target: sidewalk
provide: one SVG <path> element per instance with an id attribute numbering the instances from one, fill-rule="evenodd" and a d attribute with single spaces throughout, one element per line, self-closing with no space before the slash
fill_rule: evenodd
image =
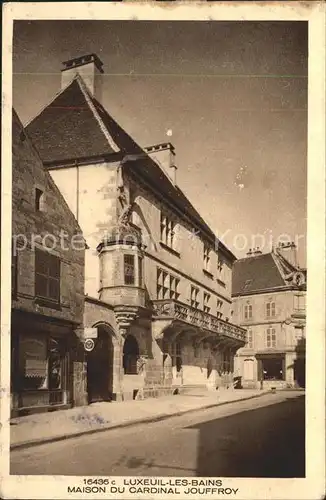
<path id="1" fill-rule="evenodd" d="M 12 419 L 10 427 L 10 439 L 11 449 L 21 448 L 48 442 L 57 441 L 91 433 L 148 422 L 152 422 L 189 412 L 262 396 L 271 391 L 265 390 L 234 390 L 206 391 L 193 389 L 190 393 L 136 401 L 129 401 L 118 403 L 102 402 L 83 407 L 76 407 L 71 409 L 25 416 Z"/>

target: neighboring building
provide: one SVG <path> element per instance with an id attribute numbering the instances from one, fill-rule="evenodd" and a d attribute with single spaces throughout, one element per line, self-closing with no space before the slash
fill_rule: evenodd
<path id="1" fill-rule="evenodd" d="M 244 387 L 259 387 L 262 381 L 265 386 L 305 386 L 305 341 L 306 309 L 305 305 L 306 291 L 306 270 L 299 267 L 297 263 L 295 244 L 291 243 L 281 245 L 270 253 L 263 254 L 258 250 L 249 253 L 246 258 L 239 260 L 234 264 L 232 286 L 233 308 L 233 319 L 247 329 L 247 345 L 238 351 L 235 364 L 237 373 L 242 376 L 242 383 Z"/>
<path id="2" fill-rule="evenodd" d="M 41 159 L 24 129 L 15 111 L 13 111 L 12 132 L 12 304 L 11 327 L 11 376 L 12 416 L 38 411 L 59 409 L 73 405 L 82 405 L 87 401 L 84 352 L 81 343 L 75 333 L 76 329 L 82 327 L 84 303 L 84 263 L 85 247 L 79 226 L 50 175 L 44 169 Z M 75 250 L 70 245 L 71 239 L 76 236 L 76 246 L 79 238 L 79 249 Z M 65 232 L 64 249 L 60 243 L 60 233 L 63 229 Z"/>
<path id="3" fill-rule="evenodd" d="M 177 185 L 174 148 L 169 142 L 143 149 L 117 124 L 100 103 L 102 64 L 95 54 L 65 62 L 62 74 L 62 91 L 30 123 L 27 128 L 40 152 L 42 159 L 81 226 L 89 248 L 86 253 L 85 288 L 86 292 L 84 326 L 97 329 L 98 334 L 94 350 L 88 354 L 88 392 L 90 401 L 147 397 L 170 393 L 180 386 L 199 385 L 211 387 L 232 385 L 234 353 L 245 343 L 245 331 L 229 322 L 231 310 L 231 277 L 234 254 L 220 242 L 217 246 L 214 234 Z"/>

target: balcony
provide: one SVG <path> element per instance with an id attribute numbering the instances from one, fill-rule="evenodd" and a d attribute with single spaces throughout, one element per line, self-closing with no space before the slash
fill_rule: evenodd
<path id="1" fill-rule="evenodd" d="M 170 299 L 166 299 L 164 300 L 157 300 L 153 301 L 154 319 L 176 321 L 180 321 L 207 331 L 212 332 L 219 337 L 226 337 L 235 341 L 245 344 L 246 340 L 246 330 L 242 328 L 220 319 L 210 314 L 194 308 L 188 305 L 178 301 Z"/>

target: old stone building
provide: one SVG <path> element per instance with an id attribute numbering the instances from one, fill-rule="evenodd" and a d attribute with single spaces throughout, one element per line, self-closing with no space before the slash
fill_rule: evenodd
<path id="1" fill-rule="evenodd" d="M 262 382 L 264 387 L 282 387 L 305 386 L 305 342 L 306 334 L 305 330 L 306 320 L 305 302 L 306 292 L 306 270 L 299 267 L 296 256 L 296 248 L 294 243 L 280 245 L 270 253 L 263 254 L 258 250 L 250 251 L 246 258 L 238 260 L 234 265 L 232 289 L 233 303 L 233 319 L 247 329 L 247 344 L 238 351 L 235 363 L 236 371 L 242 378 L 243 387 L 259 387 Z"/>
<path id="2" fill-rule="evenodd" d="M 13 112 L 12 129 L 12 305 L 11 328 L 11 374 L 12 416 L 31 412 L 58 409 L 73 405 L 82 405 L 87 401 L 84 353 L 83 347 L 76 334 L 83 322 L 84 296 L 84 262 L 85 246 L 79 225 L 51 177 L 45 169 L 37 152 L 14 110 Z M 75 237 L 76 250 L 71 244 Z"/>
<path id="3" fill-rule="evenodd" d="M 102 63 L 95 54 L 64 62 L 62 73 L 62 89 L 54 98 L 30 123 L 27 128 L 39 150 L 43 162 L 61 191 L 82 229 L 87 242 L 85 281 L 86 293 L 84 323 L 86 337 L 96 329 L 95 347 L 87 356 L 88 392 L 90 401 L 157 396 L 196 385 L 207 387 L 232 386 L 234 354 L 245 343 L 245 331 L 230 323 L 231 303 L 231 272 L 235 257 L 228 248 L 216 240 L 214 234 L 177 185 L 174 147 L 168 142 L 145 148 L 140 147 L 118 124 L 101 105 L 101 89 Z"/>

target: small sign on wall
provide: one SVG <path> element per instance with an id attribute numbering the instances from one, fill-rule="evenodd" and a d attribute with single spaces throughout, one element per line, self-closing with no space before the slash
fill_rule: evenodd
<path id="1" fill-rule="evenodd" d="M 87 338 L 84 343 L 84 347 L 85 351 L 89 352 L 93 350 L 95 346 L 94 340 L 90 338 Z"/>
<path id="2" fill-rule="evenodd" d="M 98 336 L 98 331 L 97 327 L 94 327 L 90 328 L 83 328 L 75 330 L 75 332 L 81 340 L 82 339 L 96 339 Z"/>

